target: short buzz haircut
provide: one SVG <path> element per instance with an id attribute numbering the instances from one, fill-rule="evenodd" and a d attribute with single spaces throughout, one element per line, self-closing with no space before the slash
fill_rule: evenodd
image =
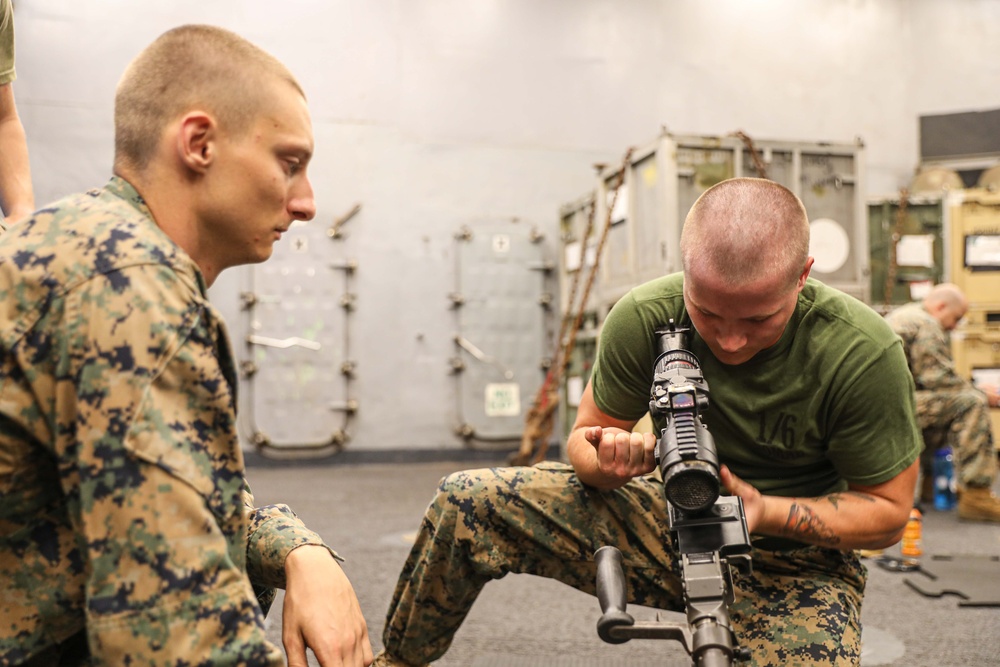
<path id="1" fill-rule="evenodd" d="M 284 80 L 304 97 L 303 91 L 288 69 L 274 57 L 235 33 L 214 26 L 200 25 L 185 25 L 167 31 L 142 51 L 126 69 L 117 87 L 115 99 L 115 168 L 125 167 L 141 171 L 149 165 L 165 128 L 170 121 L 195 108 L 212 113 L 224 131 L 237 135 L 249 129 L 265 103 L 265 85 L 273 80 Z"/>
<path id="2" fill-rule="evenodd" d="M 689 212 L 682 231 L 680 245 L 683 267 L 686 273 L 695 267 L 720 277 L 725 283 L 735 286 L 778 276 L 792 289 L 805 268 L 809 252 L 809 221 L 804 205 L 794 193 L 776 182 L 758 178 L 734 178 L 720 182 L 702 193 Z"/>
<path id="3" fill-rule="evenodd" d="M 944 304 L 955 312 L 964 314 L 968 308 L 968 301 L 961 289 L 957 285 L 950 283 L 943 283 L 933 286 L 923 300 L 925 304 Z"/>

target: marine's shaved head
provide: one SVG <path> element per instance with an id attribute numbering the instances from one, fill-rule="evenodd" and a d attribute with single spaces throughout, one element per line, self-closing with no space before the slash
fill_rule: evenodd
<path id="1" fill-rule="evenodd" d="M 923 300 L 925 304 L 933 305 L 936 304 L 943 304 L 956 310 L 963 310 L 967 309 L 968 305 L 967 299 L 961 289 L 955 285 L 950 283 L 945 283 L 933 286 Z"/>
<path id="2" fill-rule="evenodd" d="M 922 302 L 925 310 L 938 320 L 944 330 L 949 331 L 953 330 L 968 311 L 969 307 L 968 300 L 960 288 L 956 285 L 949 283 L 943 283 L 933 287 L 924 298 Z"/>
<path id="3" fill-rule="evenodd" d="M 701 195 L 689 212 L 683 228 L 680 245 L 685 273 L 696 271 L 715 275 L 728 284 L 735 285 L 754 282 L 766 278 L 783 277 L 790 289 L 796 284 L 808 261 L 809 239 L 808 216 L 802 203 L 790 190 L 770 180 L 753 178 L 734 178 L 722 182 L 710 188 Z"/>
<path id="4" fill-rule="evenodd" d="M 235 135 L 248 129 L 267 102 L 268 83 L 278 79 L 288 82 L 291 90 L 303 94 L 301 88 L 287 68 L 272 56 L 235 33 L 214 26 L 185 25 L 164 33 L 138 55 L 126 69 L 117 87 L 115 101 L 115 169 L 120 174 L 123 169 L 141 171 L 150 163 L 166 124 L 186 112 L 196 108 L 214 115 L 224 130 Z"/>

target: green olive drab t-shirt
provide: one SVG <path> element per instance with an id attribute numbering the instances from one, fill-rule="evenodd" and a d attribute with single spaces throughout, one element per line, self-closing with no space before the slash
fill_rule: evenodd
<path id="1" fill-rule="evenodd" d="M 800 294 L 794 314 L 779 341 L 744 364 L 729 366 L 720 363 L 695 331 L 684 308 L 682 274 L 673 274 L 634 288 L 614 306 L 604 323 L 592 379 L 595 403 L 606 415 L 625 420 L 637 419 L 647 412 L 657 348 L 655 329 L 666 326 L 670 319 L 689 328 L 688 347 L 698 358 L 710 391 L 710 407 L 702 416 L 715 441 L 721 463 L 766 494 L 785 496 L 818 496 L 847 488 L 847 482 L 870 486 L 891 480 L 916 460 L 923 444 L 915 421 L 914 386 L 900 341 L 879 315 L 859 301 L 810 278 Z M 662 418 L 654 421 L 657 435 L 664 426 Z"/>

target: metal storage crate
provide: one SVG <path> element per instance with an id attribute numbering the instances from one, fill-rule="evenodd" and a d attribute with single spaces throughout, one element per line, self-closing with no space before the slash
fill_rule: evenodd
<path id="1" fill-rule="evenodd" d="M 870 282 L 871 304 L 879 310 L 921 299 L 930 286 L 948 281 L 948 265 L 947 208 L 944 193 L 929 195 L 911 195 L 906 198 L 903 218 L 900 219 L 901 200 L 899 195 L 870 199 L 868 203 L 868 217 L 871 278 Z"/>
<path id="2" fill-rule="evenodd" d="M 1000 194 L 983 189 L 951 191 L 948 196 L 951 248 L 951 281 L 962 289 L 973 306 L 1000 303 Z"/>
<path id="3" fill-rule="evenodd" d="M 665 132 L 654 141 L 633 152 L 615 208 L 596 291 L 598 303 L 612 304 L 633 286 L 682 268 L 678 243 L 684 219 L 696 199 L 711 186 L 729 177 L 758 176 L 753 154 L 741 138 L 734 136 L 683 136 Z M 861 142 L 841 143 L 758 140 L 753 144 L 769 178 L 789 188 L 801 198 L 807 210 L 812 228 L 811 254 L 817 259 L 812 276 L 866 301 L 870 298 L 867 218 L 863 193 L 863 146 Z M 595 220 L 603 225 L 614 185 L 618 182 L 621 165 L 605 168 L 598 176 Z"/>
<path id="4" fill-rule="evenodd" d="M 580 332 L 576 340 L 575 346 L 564 375 L 561 397 L 561 415 L 560 420 L 562 431 L 561 442 L 568 435 L 575 421 L 581 395 L 589 380 L 593 364 L 596 357 L 596 348 L 597 342 L 596 331 L 592 326 Z"/>
<path id="5" fill-rule="evenodd" d="M 1000 302 L 996 303 L 982 305 L 978 304 L 970 308 L 963 319 L 963 327 L 974 330 L 981 329 L 994 329 L 1000 332 Z"/>
<path id="6" fill-rule="evenodd" d="M 560 208 L 560 238 L 561 250 L 559 272 L 560 294 L 560 312 L 568 331 L 574 324 L 587 287 L 587 282 L 595 262 L 602 222 L 597 222 L 594 209 L 595 196 L 592 191 Z M 594 310 L 594 299 L 591 293 L 583 307 L 579 331 L 576 337 L 573 351 L 565 361 L 566 367 L 560 379 L 560 399 L 557 437 L 563 442 L 574 423 L 580 396 L 589 379 L 590 369 L 596 354 L 597 320 L 604 317 Z M 566 345 L 566 339 L 561 344 Z"/>
<path id="7" fill-rule="evenodd" d="M 590 192 L 576 200 L 560 207 L 560 259 L 559 272 L 560 304 L 559 309 L 563 316 L 574 316 L 588 275 L 596 259 L 596 249 L 599 232 L 593 213 L 594 193 Z M 577 294 L 571 295 L 573 280 L 577 280 Z"/>
<path id="8" fill-rule="evenodd" d="M 952 333 L 952 349 L 957 373 L 976 384 L 1000 386 L 1000 326 L 966 325 Z M 995 446 L 1000 450 L 1000 408 L 992 408 L 990 412 Z M 983 316 L 973 318 L 983 320 Z"/>

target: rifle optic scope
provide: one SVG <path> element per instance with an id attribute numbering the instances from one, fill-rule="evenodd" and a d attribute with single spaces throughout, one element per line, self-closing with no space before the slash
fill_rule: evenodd
<path id="1" fill-rule="evenodd" d="M 652 416 L 665 415 L 667 423 L 657 443 L 656 454 L 663 480 L 667 500 L 679 510 L 689 513 L 703 512 L 713 506 L 720 494 L 719 463 L 713 438 L 700 419 L 699 411 L 708 410 L 708 387 L 702 375 L 697 357 L 685 348 L 685 335 L 689 329 L 676 327 L 671 319 L 669 328 L 657 330 L 661 352 L 654 366 L 654 379 L 651 391 L 650 409 Z"/>

